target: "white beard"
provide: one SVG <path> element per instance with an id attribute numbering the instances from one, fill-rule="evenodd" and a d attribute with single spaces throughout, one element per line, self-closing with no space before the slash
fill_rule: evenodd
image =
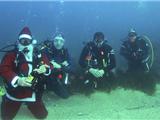
<path id="1" fill-rule="evenodd" d="M 24 46 L 20 44 L 18 44 L 18 50 L 23 53 L 27 61 L 28 61 L 32 62 L 33 56 L 33 54 L 34 46 L 31 44 L 27 46 Z M 28 52 L 24 53 L 23 50 L 26 49 L 27 47 Z"/>

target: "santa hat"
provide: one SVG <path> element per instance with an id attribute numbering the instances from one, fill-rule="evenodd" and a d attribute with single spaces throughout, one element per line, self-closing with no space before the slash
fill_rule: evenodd
<path id="1" fill-rule="evenodd" d="M 29 27 L 24 27 L 21 31 L 19 35 L 19 40 L 22 39 L 32 39 L 32 35 L 30 30 Z"/>

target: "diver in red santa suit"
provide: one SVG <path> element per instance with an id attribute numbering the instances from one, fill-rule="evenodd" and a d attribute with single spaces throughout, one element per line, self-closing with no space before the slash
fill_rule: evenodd
<path id="1" fill-rule="evenodd" d="M 3 120 L 12 120 L 16 115 L 22 104 L 23 103 L 25 103 L 33 115 L 38 119 L 43 119 L 47 117 L 48 113 L 42 101 L 42 95 L 44 87 L 45 81 L 45 76 L 49 75 L 51 70 L 50 71 L 49 63 L 48 59 L 42 54 L 36 50 L 35 49 L 33 42 L 34 41 L 32 37 L 31 33 L 28 27 L 24 27 L 20 33 L 19 35 L 19 39 L 17 41 L 17 47 L 16 49 L 12 51 L 7 53 L 2 60 L 1 65 L 1 69 L 0 74 L 4 79 L 5 86 L 6 90 L 6 94 L 3 96 L 1 106 L 1 116 Z M 36 82 L 32 82 L 36 80 Z"/>

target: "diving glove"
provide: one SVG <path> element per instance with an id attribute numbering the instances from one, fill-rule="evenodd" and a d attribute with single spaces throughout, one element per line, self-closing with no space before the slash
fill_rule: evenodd
<path id="1" fill-rule="evenodd" d="M 70 64 L 66 61 L 65 61 L 61 64 L 64 66 L 68 66 Z"/>
<path id="2" fill-rule="evenodd" d="M 103 76 L 102 74 L 104 73 L 98 69 L 90 68 L 89 71 L 94 77 L 99 78 Z"/>
<path id="3" fill-rule="evenodd" d="M 56 62 L 52 60 L 51 63 L 52 64 L 54 68 L 60 69 L 61 67 L 61 65 Z"/>
<path id="4" fill-rule="evenodd" d="M 42 74 L 46 73 L 47 69 L 48 67 L 49 69 L 49 66 L 45 64 L 41 65 L 37 70 L 37 68 L 32 71 L 34 71 L 38 73 L 38 74 Z"/>
<path id="5" fill-rule="evenodd" d="M 32 85 L 30 81 L 29 81 L 27 77 L 19 77 L 18 80 L 18 86 L 27 87 L 31 87 Z"/>
<path id="6" fill-rule="evenodd" d="M 103 69 L 102 69 L 98 71 L 99 74 L 102 78 L 104 74 L 105 73 Z"/>

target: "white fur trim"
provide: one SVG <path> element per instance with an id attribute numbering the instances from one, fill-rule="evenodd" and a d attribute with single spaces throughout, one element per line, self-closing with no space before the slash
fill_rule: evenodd
<path id="1" fill-rule="evenodd" d="M 11 82 L 11 84 L 13 87 L 17 87 L 18 85 L 17 84 L 17 80 L 20 78 L 17 76 L 15 76 Z"/>
<path id="2" fill-rule="evenodd" d="M 37 40 L 33 39 L 35 40 L 32 40 L 32 43 L 33 45 L 37 44 Z"/>
<path id="3" fill-rule="evenodd" d="M 30 35 L 26 34 L 21 34 L 19 37 L 19 39 L 25 38 L 29 39 L 33 39 L 32 38 Z"/>
<path id="4" fill-rule="evenodd" d="M 28 74 L 29 76 L 31 73 L 33 68 L 31 64 L 28 64 L 29 69 Z"/>
<path id="5" fill-rule="evenodd" d="M 35 102 L 36 100 L 36 96 L 35 92 L 33 92 L 31 97 L 21 99 L 15 98 L 10 95 L 7 93 L 6 92 L 6 97 L 11 100 L 16 101 L 29 102 Z"/>
<path id="6" fill-rule="evenodd" d="M 33 61 L 33 49 L 31 47 L 31 51 L 30 51 L 26 54 L 24 55 L 26 60 L 26 61 L 31 62 Z M 29 67 L 28 74 L 29 75 L 30 75 L 33 69 L 33 68 L 32 64 L 28 64 L 28 69 Z"/>

